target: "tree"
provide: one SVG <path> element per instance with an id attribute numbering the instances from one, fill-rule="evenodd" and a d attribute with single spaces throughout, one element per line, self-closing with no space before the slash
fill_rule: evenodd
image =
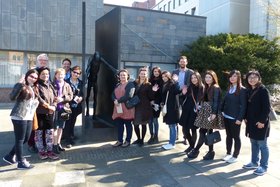
<path id="1" fill-rule="evenodd" d="M 189 62 L 189 67 L 202 73 L 209 69 L 213 70 L 217 73 L 221 87 L 225 89 L 229 78 L 225 76 L 225 72 L 229 72 L 234 69 L 239 69 L 244 76 L 249 70 L 255 69 L 260 71 L 263 79 L 262 80 L 264 84 L 280 83 L 280 48 L 277 42 L 277 38 L 271 41 L 265 39 L 261 36 L 253 34 L 240 35 L 238 34 L 219 34 L 217 35 L 213 35 L 201 37 L 190 45 L 187 45 L 182 54 L 188 56 Z"/>

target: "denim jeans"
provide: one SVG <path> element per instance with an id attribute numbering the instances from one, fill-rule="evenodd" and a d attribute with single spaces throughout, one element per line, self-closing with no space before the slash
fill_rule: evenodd
<path id="1" fill-rule="evenodd" d="M 119 142 L 123 142 L 124 126 L 125 124 L 127 134 L 126 141 L 130 143 L 132 135 L 132 125 L 131 120 L 126 120 L 118 118 L 118 119 L 115 120 L 115 124 L 117 125 L 118 131 L 118 140 Z"/>
<path id="2" fill-rule="evenodd" d="M 259 153 L 261 153 L 260 166 L 265 169 L 269 168 L 268 167 L 269 150 L 267 144 L 267 139 L 263 140 L 258 140 L 250 139 L 251 143 L 251 162 L 254 164 L 258 164 L 259 160 Z"/>
<path id="3" fill-rule="evenodd" d="M 15 140 L 15 144 L 9 154 L 12 155 L 16 155 L 18 161 L 23 161 L 24 159 L 23 154 L 22 156 L 23 150 L 23 144 L 27 142 L 30 136 L 32 129 L 32 121 L 30 120 L 12 120 L 12 121 L 14 128 Z"/>
<path id="4" fill-rule="evenodd" d="M 169 139 L 169 144 L 175 145 L 176 137 L 177 136 L 176 133 L 177 135 L 176 128 L 176 124 L 168 124 L 169 126 L 169 132 L 170 130 Z"/>
<path id="5" fill-rule="evenodd" d="M 158 118 L 151 118 L 150 123 L 149 121 L 149 126 L 150 134 L 153 135 L 158 136 L 158 131 L 159 127 Z"/>

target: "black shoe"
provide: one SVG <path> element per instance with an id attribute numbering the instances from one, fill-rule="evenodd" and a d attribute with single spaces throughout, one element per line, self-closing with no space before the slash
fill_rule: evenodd
<path id="1" fill-rule="evenodd" d="M 58 145 L 53 145 L 53 153 L 57 154 L 61 154 L 60 153 Z"/>
<path id="2" fill-rule="evenodd" d="M 182 143 L 185 145 L 187 145 L 187 142 L 185 138 Z"/>
<path id="3" fill-rule="evenodd" d="M 156 134 L 154 137 L 154 143 L 159 143 L 158 136 Z"/>
<path id="4" fill-rule="evenodd" d="M 138 144 L 139 147 L 142 147 L 144 144 L 143 140 L 141 139 L 139 143 Z"/>
<path id="5" fill-rule="evenodd" d="M 139 139 L 138 139 L 131 144 L 138 144 L 142 141 Z"/>
<path id="6" fill-rule="evenodd" d="M 16 156 L 14 155 L 7 154 L 7 155 L 3 157 L 3 160 L 9 164 L 11 165 L 17 163 L 16 158 Z"/>
<path id="7" fill-rule="evenodd" d="M 207 152 L 207 153 L 203 158 L 203 160 L 213 160 L 215 155 L 215 152 L 214 151 L 211 151 Z"/>
<path id="8" fill-rule="evenodd" d="M 191 151 L 192 151 L 193 147 L 189 146 L 184 152 L 187 154 Z"/>
<path id="9" fill-rule="evenodd" d="M 65 147 L 64 149 L 61 144 L 58 144 L 58 150 L 61 151 L 65 151 Z"/>
<path id="10" fill-rule="evenodd" d="M 197 158 L 197 157 L 199 154 L 199 150 L 194 149 L 187 154 L 188 158 Z"/>
<path id="11" fill-rule="evenodd" d="M 147 143 L 149 144 L 153 144 L 154 142 L 154 136 L 152 134 L 151 136 Z"/>

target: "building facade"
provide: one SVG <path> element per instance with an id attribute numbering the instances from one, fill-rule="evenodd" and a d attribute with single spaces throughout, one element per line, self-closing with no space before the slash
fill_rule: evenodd
<path id="1" fill-rule="evenodd" d="M 279 8 L 280 4 L 279 0 L 210 0 L 162 0 L 156 5 L 152 9 L 160 11 L 174 12 L 184 14 L 196 15 L 208 17 L 207 18 L 206 34 L 208 35 L 222 33 L 232 33 L 241 34 L 252 33 L 261 35 L 268 39 L 272 39 L 280 35 L 280 28 L 279 13 L 277 18 L 270 11 L 271 6 L 276 11 L 280 12 Z"/>

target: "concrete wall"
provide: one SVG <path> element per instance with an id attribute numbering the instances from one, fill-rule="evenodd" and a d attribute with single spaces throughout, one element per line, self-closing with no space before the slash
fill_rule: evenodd
<path id="1" fill-rule="evenodd" d="M 12 50 L 35 51 L 67 53 L 82 53 L 82 0 L 0 0 L 0 17 L 1 15 L 0 24 L 0 49 Z M 92 54 L 95 50 L 95 23 L 96 19 L 103 15 L 103 0 L 86 0 L 86 17 L 87 15 L 86 24 L 86 52 Z"/>

